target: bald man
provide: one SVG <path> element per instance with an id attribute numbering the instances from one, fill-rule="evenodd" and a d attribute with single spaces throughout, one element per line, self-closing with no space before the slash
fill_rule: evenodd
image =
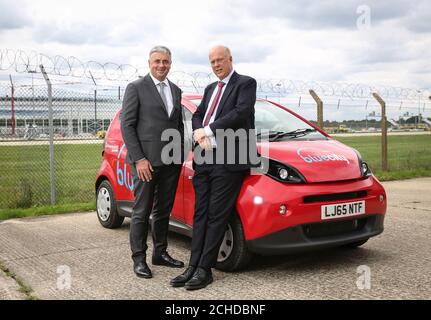
<path id="1" fill-rule="evenodd" d="M 194 162 L 195 174 L 193 178 L 193 184 L 195 192 L 195 206 L 190 264 L 183 274 L 171 280 L 171 285 L 175 287 L 184 287 L 188 290 L 201 289 L 212 283 L 213 279 L 211 269 L 216 266 L 219 249 L 222 242 L 230 215 L 235 213 L 235 205 L 244 177 L 248 173 L 251 166 L 249 156 L 245 162 L 238 157 L 240 148 L 239 144 L 243 142 L 248 149 L 249 144 L 249 135 L 242 141 L 228 139 L 229 145 L 224 145 L 222 150 L 235 153 L 230 159 L 235 161 L 225 161 L 230 158 L 224 153 L 222 157 L 216 156 L 217 151 L 226 140 L 217 138 L 224 134 L 227 129 L 237 131 L 248 132 L 255 127 L 254 120 L 254 107 L 256 99 L 256 82 L 253 78 L 236 73 L 233 69 L 233 60 L 230 50 L 224 46 L 216 46 L 209 51 L 209 60 L 213 71 L 219 80 L 206 87 L 202 101 L 192 117 L 192 125 L 196 144 Z M 207 161 L 197 163 L 197 152 L 203 152 Z"/>

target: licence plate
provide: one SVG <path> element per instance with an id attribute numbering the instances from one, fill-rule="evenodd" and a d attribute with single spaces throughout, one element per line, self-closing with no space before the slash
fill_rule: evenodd
<path id="1" fill-rule="evenodd" d="M 324 220 L 344 217 L 360 215 L 365 213 L 365 200 L 361 201 L 353 202 L 334 204 L 328 205 L 321 205 L 321 219 Z"/>

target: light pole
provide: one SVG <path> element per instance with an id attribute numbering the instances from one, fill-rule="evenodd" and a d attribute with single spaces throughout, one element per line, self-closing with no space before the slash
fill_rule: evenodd
<path id="1" fill-rule="evenodd" d="M 281 83 L 278 83 L 275 85 L 278 89 L 278 102 L 280 105 L 281 101 Z"/>
<path id="2" fill-rule="evenodd" d="M 420 121 L 420 105 L 421 95 L 421 91 L 419 90 L 416 91 L 419 93 L 418 106 L 418 112 L 417 125 L 417 129 L 419 129 Z"/>
<path id="3" fill-rule="evenodd" d="M 94 94 L 94 123 L 95 129 L 94 134 L 96 135 L 98 130 L 97 115 L 97 84 L 90 70 L 89 72 L 95 87 Z"/>
<path id="4" fill-rule="evenodd" d="M 366 112 L 366 131 L 368 131 L 368 111 L 367 109 L 368 105 L 368 101 L 367 99 L 365 108 Z"/>
<path id="5" fill-rule="evenodd" d="M 14 137 L 15 133 L 15 109 L 14 102 L 15 104 L 14 98 L 15 100 L 14 94 L 15 94 L 14 90 L 14 86 L 11 75 L 9 75 L 10 80 L 11 84 L 11 116 L 12 134 Z M 7 124 L 6 125 L 7 127 Z"/>
<path id="6" fill-rule="evenodd" d="M 33 75 L 37 72 L 33 70 L 29 70 L 28 73 L 30 73 L 32 77 L 32 87 L 31 85 L 32 91 L 32 98 L 33 114 L 33 124 L 35 124 L 35 112 L 34 95 L 34 77 Z"/>
<path id="7" fill-rule="evenodd" d="M 427 97 L 430 99 L 428 100 L 431 100 L 431 96 Z M 425 107 L 424 109 L 424 114 L 425 112 Z"/>

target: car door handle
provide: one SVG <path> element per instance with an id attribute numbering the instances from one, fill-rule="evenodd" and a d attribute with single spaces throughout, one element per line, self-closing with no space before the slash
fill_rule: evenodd
<path id="1" fill-rule="evenodd" d="M 188 179 L 191 180 L 193 179 L 193 176 L 188 176 Z"/>

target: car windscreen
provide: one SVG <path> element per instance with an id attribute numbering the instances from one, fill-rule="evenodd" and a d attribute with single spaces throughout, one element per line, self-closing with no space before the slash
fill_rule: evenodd
<path id="1" fill-rule="evenodd" d="M 255 106 L 255 122 L 256 134 L 263 131 L 278 132 L 293 132 L 299 130 L 304 130 L 311 131 L 304 135 L 295 136 L 295 139 L 300 139 L 315 140 L 326 139 L 326 137 L 319 132 L 314 130 L 314 128 L 299 118 L 282 108 L 267 101 L 261 100 L 257 100 Z M 198 106 L 201 101 L 200 99 L 195 99 L 191 101 Z M 292 138 L 292 136 L 284 136 L 282 140 Z"/>

